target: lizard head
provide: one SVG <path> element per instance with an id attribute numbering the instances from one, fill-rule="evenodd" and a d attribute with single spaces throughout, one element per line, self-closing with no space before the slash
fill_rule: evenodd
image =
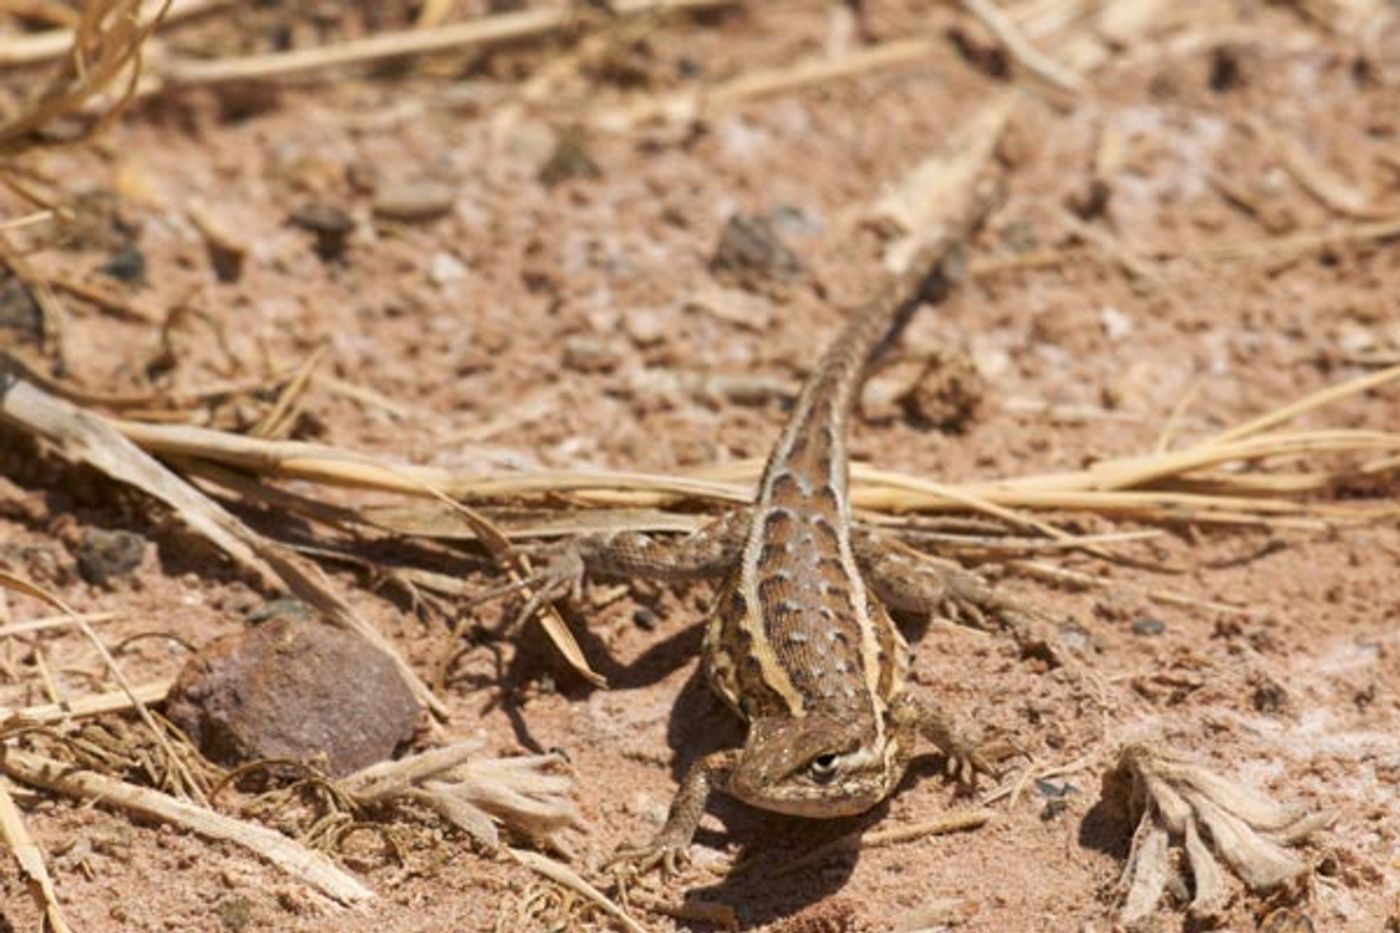
<path id="1" fill-rule="evenodd" d="M 752 806 L 792 815 L 829 817 L 863 813 L 886 797 L 901 770 L 892 763 L 895 751 L 887 736 L 870 721 L 847 721 L 822 713 L 804 716 L 763 718 L 753 721 L 729 780 L 729 792 Z"/>

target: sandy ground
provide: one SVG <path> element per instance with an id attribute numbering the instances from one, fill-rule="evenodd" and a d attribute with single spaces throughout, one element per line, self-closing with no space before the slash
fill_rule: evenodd
<path id="1" fill-rule="evenodd" d="M 866 208 L 1002 87 L 990 34 L 945 4 L 884 0 L 868 4 L 877 39 L 925 33 L 937 40 L 927 56 L 818 87 L 720 108 L 700 129 L 661 125 L 585 138 L 597 176 L 540 182 L 562 126 L 590 107 L 823 54 L 829 21 L 822 5 L 776 2 L 723 18 L 672 21 L 590 48 L 557 90 L 520 102 L 520 84 L 560 55 L 553 43 L 336 79 L 315 75 L 254 89 L 170 91 L 142 102 L 94 148 L 45 154 L 43 174 L 112 211 L 80 237 L 31 241 L 37 261 L 86 275 L 129 240 L 145 255 L 145 284 L 119 286 L 153 307 L 187 309 L 168 329 L 117 318 L 73 300 L 62 347 L 69 380 L 106 392 L 196 388 L 224 378 L 273 378 L 324 348 L 320 371 L 381 401 L 320 381 L 308 391 L 295 436 L 469 470 L 602 467 L 662 472 L 764 455 L 784 416 L 781 397 L 706 397 L 674 377 L 714 374 L 790 390 L 878 273 L 880 237 L 860 220 Z M 982 405 L 949 434 L 894 411 L 869 411 L 853 432 L 857 459 L 942 480 L 972 480 L 1076 468 L 1100 458 L 1149 451 L 1185 397 L 1177 438 L 1191 441 L 1400 354 L 1400 252 L 1394 238 L 1345 243 L 1296 257 L 1185 261 L 1215 247 L 1351 223 L 1302 187 L 1248 123 L 1258 117 L 1363 193 L 1377 216 L 1400 212 L 1400 24 L 1362 38 L 1322 28 L 1294 5 L 1204 2 L 1154 28 L 1091 76 L 1079 97 L 1029 96 L 999 149 L 1009 194 L 975 248 L 984 261 L 1057 250 L 1058 262 L 985 268 L 938 310 L 919 314 L 901 344 L 910 355 L 949 346 L 973 359 L 984 380 Z M 974 805 L 929 764 L 917 767 L 890 803 L 861 819 L 823 824 L 769 815 L 717 798 L 697 840 L 695 866 L 662 893 L 731 905 L 745 927 L 785 930 L 1109 930 L 1130 829 L 1096 817 L 1099 776 L 1124 741 L 1155 736 L 1282 799 L 1336 809 L 1337 823 L 1308 853 L 1321 867 L 1301 900 L 1239 899 L 1224 925 L 1249 930 L 1280 903 L 1299 908 L 1318 930 L 1379 930 L 1395 916 L 1400 852 L 1400 529 L 1394 524 L 1313 531 L 1183 525 L 1127 553 L 1163 571 L 1056 554 L 1046 559 L 1109 581 L 1088 593 L 1012 577 L 1003 584 L 1073 630 L 1109 692 L 1106 712 L 1089 705 L 1067 676 L 1021 658 L 1004 640 L 936 623 L 920 633 L 913 682 L 970 722 L 1015 736 L 1041 767 L 1072 763 L 1068 773 L 1022 795 L 984 829 L 833 856 L 795 872 L 768 871 L 853 828 L 890 829 Z M 452 714 L 441 738 L 484 737 L 491 752 L 561 749 L 573 763 L 586 830 L 571 834 L 578 869 L 591 876 L 614 847 L 652 834 L 688 761 L 739 740 L 740 729 L 694 675 L 707 590 L 642 584 L 619 593 L 598 589 L 570 614 L 587 655 L 613 689 L 591 690 L 547 651 L 473 634 L 442 695 Z M 48 795 L 22 795 L 25 820 L 49 856 L 63 906 L 77 930 L 474 930 L 608 924 L 596 915 L 550 908 L 526 923 L 518 912 L 539 879 L 455 836 L 410 847 L 407 867 L 352 860 L 381 898 L 349 914 L 240 850 Z M 237 629 L 264 598 L 151 504 L 0 433 L 0 554 L 83 611 L 113 611 L 104 638 L 167 631 L 197 645 Z M 807 271 L 793 285 L 755 291 L 720 279 L 707 267 L 724 222 L 737 211 L 768 215 Z M 366 577 L 329 565 L 335 586 L 427 673 L 445 648 L 449 619 L 416 616 Z M 76 546 L 88 528 L 134 530 L 152 543 L 137 572 L 99 587 L 78 576 Z M 197 201 L 252 245 L 240 279 L 219 282 L 188 212 Z M 1400 387 L 1388 386 L 1303 422 L 1400 431 Z M 375 192 L 421 182 L 447 187 L 446 214 L 410 223 L 373 215 Z M 44 701 L 32 639 L 6 639 L 0 704 Z M 47 665 L 65 691 L 92 690 L 93 653 L 75 636 L 44 638 Z M 314 206 L 341 208 L 354 222 L 342 255 L 325 259 L 292 214 Z M 0 911 L 6 929 L 35 929 L 39 920 L 13 863 L 0 865 Z M 174 674 L 185 654 L 171 641 L 143 640 L 123 656 L 134 679 Z M 1161 272 L 1144 283 L 1075 230 L 1069 211 Z M 221 427 L 247 428 L 250 414 L 233 403 L 199 409 Z M 482 589 L 496 578 L 474 558 L 449 569 Z M 636 908 L 649 929 L 704 926 Z M 1099 176 L 1106 202 L 1091 204 L 1105 137 L 1117 148 Z M 44 614 L 34 602 L 10 598 L 8 621 Z M 1394 480 L 1345 494 L 1394 500 Z M 183 40 L 197 48 L 218 25 L 194 23 Z M 1057 515 L 1069 527 L 1109 530 L 1108 521 Z M 1186 594 L 1186 605 L 1152 602 L 1145 590 Z M 1183 929 L 1180 911 L 1163 909 L 1160 929 Z M 735 856 L 764 867 L 724 875 Z M 503 608 L 476 609 L 484 626 Z"/>

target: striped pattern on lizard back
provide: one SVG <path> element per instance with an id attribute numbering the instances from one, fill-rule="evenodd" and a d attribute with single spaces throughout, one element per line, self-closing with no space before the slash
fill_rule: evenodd
<path id="1" fill-rule="evenodd" d="M 743 718 L 800 717 L 823 711 L 845 721 L 867 721 L 873 731 L 883 732 L 885 709 L 902 685 L 907 664 L 907 647 L 885 610 L 868 591 L 858 569 L 851 544 L 847 462 L 844 436 L 866 361 L 896 324 L 902 307 L 886 296 L 856 315 L 826 353 L 797 401 L 764 471 L 739 565 L 722 586 L 706 635 L 706 669 L 713 687 Z"/>

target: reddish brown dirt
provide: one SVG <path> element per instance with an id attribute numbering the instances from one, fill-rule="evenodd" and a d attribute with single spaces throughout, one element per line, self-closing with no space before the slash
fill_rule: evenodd
<path id="1" fill-rule="evenodd" d="M 879 239 L 858 216 L 1000 86 L 943 40 L 959 16 L 941 4 L 894 0 L 869 4 L 877 37 L 929 32 L 941 40 L 928 59 L 720 111 L 701 132 L 651 129 L 587 139 L 601 175 L 546 187 L 536 179 L 554 134 L 534 105 L 512 109 L 513 90 L 559 51 L 551 45 L 373 76 L 295 79 L 259 99 L 192 89 L 143 101 L 93 149 L 45 154 L 41 167 L 70 191 L 114 191 L 148 261 L 143 301 L 198 307 L 167 334 L 72 302 L 64 349 L 71 379 L 103 391 L 143 391 L 153 362 L 175 388 L 284 372 L 326 347 L 322 371 L 391 399 L 395 410 L 314 385 L 299 432 L 333 444 L 463 469 L 608 467 L 662 472 L 764 454 L 784 416 L 779 402 L 708 401 L 643 378 L 664 371 L 796 381 L 877 274 Z M 1076 239 L 1063 217 L 1086 197 L 1101 132 L 1114 129 L 1126 145 L 1104 213 L 1087 221 L 1135 256 L 1166 257 L 1341 222 L 1285 172 L 1240 121 L 1262 116 L 1393 214 L 1400 209 L 1400 25 L 1360 43 L 1323 30 L 1289 5 L 1206 3 L 1121 54 L 1072 102 L 1027 101 L 1001 149 L 1010 191 L 976 254 L 1063 248 L 1065 262 L 981 275 L 909 328 L 905 348 L 963 347 L 984 371 L 988 397 L 958 435 L 938 433 L 896 416 L 856 425 L 854 455 L 886 467 L 954 481 L 1077 468 L 1097 458 L 1151 450 L 1173 409 L 1194 390 L 1178 436 L 1191 440 L 1364 370 L 1358 358 L 1400 354 L 1400 250 L 1394 239 L 1316 251 L 1290 263 L 1166 261 L 1160 284 L 1144 287 Z M 945 921 L 970 931 L 1109 929 L 1128 831 L 1095 818 L 1098 776 L 1124 740 L 1156 735 L 1279 797 L 1336 809 L 1336 826 L 1311 853 L 1323 866 L 1303 907 L 1319 930 L 1379 930 L 1395 908 L 1400 837 L 1400 530 L 1393 524 L 1322 532 L 1184 526 L 1132 554 L 1178 573 L 1051 557 L 1110 580 L 1107 590 L 1077 593 L 1015 578 L 1004 585 L 1083 631 L 1110 703 L 1103 714 L 1079 701 L 1072 684 L 987 636 L 934 624 L 919 639 L 914 682 L 970 722 L 1011 734 L 1043 765 L 1080 761 L 1062 811 L 1031 789 L 980 831 L 878 848 L 787 874 L 706 872 L 737 856 L 775 867 L 856 825 L 888 830 L 970 804 L 931 767 L 917 767 L 896 798 L 866 818 L 834 824 L 779 818 L 718 799 L 701 830 L 694 868 L 667 892 L 732 905 L 744 925 L 784 930 L 883 930 Z M 463 656 L 442 696 L 452 712 L 444 737 L 484 736 L 498 753 L 560 748 L 572 759 L 588 830 L 572 835 L 581 871 L 655 830 L 685 762 L 739 738 L 739 729 L 694 676 L 706 590 L 638 585 L 619 599 L 573 613 L 586 653 L 614 688 L 588 690 L 547 651 L 481 643 Z M 490 930 L 538 880 L 456 837 L 410 851 L 408 868 L 355 863 L 380 899 L 348 914 L 241 850 L 42 794 L 20 800 L 78 930 Z M 0 545 L 6 562 L 42 581 L 78 609 L 119 614 L 99 627 L 111 641 L 154 630 L 201 644 L 237 629 L 262 597 L 158 510 L 4 434 Z M 655 88 L 684 85 L 688 68 L 715 79 L 821 52 L 828 20 L 819 4 L 771 3 L 740 17 L 665 24 L 626 56 Z M 811 280 L 756 294 L 717 282 L 706 265 L 729 214 L 777 210 Z M 420 619 L 343 568 L 331 568 L 335 585 L 426 673 L 445 646 L 445 621 Z M 99 588 L 77 577 L 75 546 L 86 527 L 132 529 L 155 543 L 136 573 Z M 368 186 L 428 179 L 452 187 L 449 215 L 406 225 L 373 219 Z M 197 199 L 254 245 L 241 280 L 219 284 L 185 211 Z M 315 202 L 340 206 L 357 221 L 342 260 L 324 261 L 288 214 Z M 1400 388 L 1389 386 L 1303 422 L 1400 431 Z M 33 650 L 14 638 L 3 645 L 3 705 L 43 701 Z M 65 689 L 81 695 L 97 662 L 78 638 L 49 637 L 44 658 Z M 0 910 L 11 929 L 36 929 L 38 918 L 12 862 L 0 865 Z M 144 640 L 125 656 L 133 679 L 174 674 L 183 654 L 169 641 Z M 106 261 L 106 245 L 91 239 L 44 249 L 35 259 L 82 274 Z M 1145 599 L 1145 588 L 1252 607 L 1251 617 Z M 1229 924 L 1251 930 L 1269 904 L 1254 897 L 1239 902 Z M 1230 26 L 1234 37 L 1169 52 L 1171 39 Z M 1221 194 L 1220 179 L 1264 208 L 1257 216 Z M 11 597 L 7 621 L 43 614 L 34 603 Z M 943 901 L 954 903 L 942 921 L 916 919 Z M 1134 634 L 1144 616 L 1162 622 L 1160 635 Z M 651 929 L 679 922 L 637 909 Z M 1163 910 L 1163 930 L 1182 927 L 1181 914 Z M 495 579 L 471 563 L 474 586 Z M 604 81 L 600 102 L 623 93 Z"/>

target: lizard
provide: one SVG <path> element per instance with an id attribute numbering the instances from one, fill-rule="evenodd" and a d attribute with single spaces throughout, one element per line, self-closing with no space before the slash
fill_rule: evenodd
<path id="1" fill-rule="evenodd" d="M 648 844 L 620 850 L 612 861 L 629 863 L 640 873 L 658 866 L 670 876 L 684 860 L 713 788 L 761 809 L 808 817 L 832 818 L 865 812 L 893 793 L 923 738 L 944 751 L 951 773 L 966 782 L 989 770 L 992 743 L 979 747 L 939 710 L 904 690 L 910 651 L 888 610 L 925 612 L 951 606 L 1010 617 L 1019 611 L 975 574 L 903 548 L 854 524 L 848 489 L 847 430 L 868 363 L 895 337 L 918 305 L 937 300 L 958 277 L 962 251 L 989 210 L 984 203 L 917 251 L 903 273 L 891 275 L 877 295 L 851 317 L 807 379 L 766 462 L 755 501 L 676 541 L 635 533 L 587 534 L 555 547 L 529 581 L 534 591 L 520 615 L 529 616 L 542 602 L 580 591 L 585 575 L 680 580 L 721 577 L 703 639 L 702 664 L 710 685 L 749 726 L 743 747 L 706 754 L 686 772 L 662 828 Z"/>

